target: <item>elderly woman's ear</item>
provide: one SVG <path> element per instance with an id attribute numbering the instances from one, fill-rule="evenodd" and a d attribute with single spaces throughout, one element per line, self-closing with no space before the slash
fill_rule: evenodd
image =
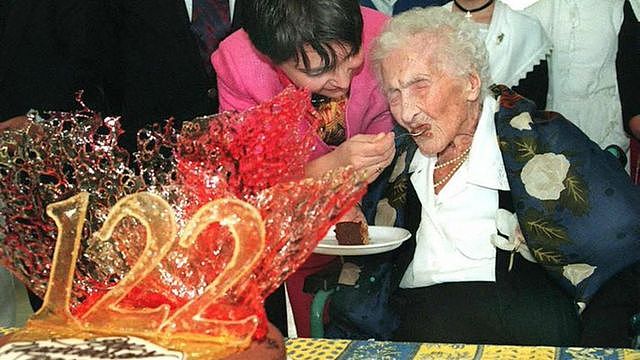
<path id="1" fill-rule="evenodd" d="M 481 93 L 481 88 L 483 85 L 479 76 L 477 72 L 474 71 L 466 76 L 466 85 L 465 90 L 467 93 L 467 101 L 472 102 L 478 101 Z"/>

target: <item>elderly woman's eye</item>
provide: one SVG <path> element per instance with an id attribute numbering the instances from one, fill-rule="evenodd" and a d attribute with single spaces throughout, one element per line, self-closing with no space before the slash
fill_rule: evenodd
<path id="1" fill-rule="evenodd" d="M 400 101 L 401 96 L 399 92 L 400 91 L 393 91 L 387 95 L 387 98 L 390 105 L 395 105 L 399 103 Z"/>
<path id="2" fill-rule="evenodd" d="M 426 80 L 420 80 L 418 81 L 414 84 L 416 88 L 421 89 L 423 89 L 427 88 L 431 85 L 430 81 L 425 79 Z"/>

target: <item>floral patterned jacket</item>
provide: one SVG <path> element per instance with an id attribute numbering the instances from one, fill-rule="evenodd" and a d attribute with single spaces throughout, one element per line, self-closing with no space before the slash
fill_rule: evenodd
<path id="1" fill-rule="evenodd" d="M 558 113 L 538 111 L 533 103 L 504 86 L 494 86 L 493 90 L 499 97 L 499 108 L 495 116 L 496 130 L 511 190 L 511 198 L 525 242 L 533 256 L 563 288 L 573 295 L 577 306 L 581 310 L 602 284 L 622 269 L 640 260 L 640 188 L 635 187 L 619 162 L 611 153 L 602 150 L 574 125 Z M 363 208 L 370 224 L 404 226 L 414 233 L 419 223 L 420 209 L 409 179 L 408 170 L 417 146 L 409 136 L 401 136 L 396 144 L 396 159 L 369 188 L 369 192 L 363 200 Z M 408 261 L 397 264 L 399 274 L 403 273 Z M 404 129 L 396 125 L 395 133 L 405 133 Z"/>

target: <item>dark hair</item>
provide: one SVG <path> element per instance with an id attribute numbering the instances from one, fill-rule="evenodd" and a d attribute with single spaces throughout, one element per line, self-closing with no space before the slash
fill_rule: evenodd
<path id="1" fill-rule="evenodd" d="M 249 9 L 243 13 L 243 26 L 256 49 L 268 57 L 274 64 L 280 64 L 292 58 L 304 64 L 305 68 L 309 68 L 309 60 L 304 51 L 304 46 L 308 45 L 316 51 L 322 59 L 324 65 L 323 72 L 335 68 L 337 60 L 336 52 L 330 45 L 337 43 L 349 50 L 348 57 L 360 52 L 363 23 L 358 0 L 252 0 Z"/>

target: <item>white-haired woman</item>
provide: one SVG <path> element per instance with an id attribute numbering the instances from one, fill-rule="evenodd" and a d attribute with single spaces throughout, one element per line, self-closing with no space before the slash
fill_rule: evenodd
<path id="1" fill-rule="evenodd" d="M 632 202 L 640 198 L 640 193 L 630 183 L 621 165 L 559 114 L 537 111 L 534 104 L 504 86 L 497 88 L 500 98 L 496 101 L 487 87 L 489 76 L 486 49 L 473 24 L 462 16 L 441 8 L 428 8 L 408 11 L 393 18 L 377 40 L 371 56 L 398 127 L 395 132 L 407 135 L 398 137 L 395 161 L 370 188 L 370 193 L 363 203 L 370 221 L 386 220 L 412 230 L 415 242 L 399 253 L 396 264 L 400 277 L 398 296 L 403 314 L 395 339 L 413 341 L 515 344 L 570 345 L 579 343 L 580 327 L 578 312 L 603 282 L 639 260 L 640 244 L 635 224 L 640 208 Z"/>

